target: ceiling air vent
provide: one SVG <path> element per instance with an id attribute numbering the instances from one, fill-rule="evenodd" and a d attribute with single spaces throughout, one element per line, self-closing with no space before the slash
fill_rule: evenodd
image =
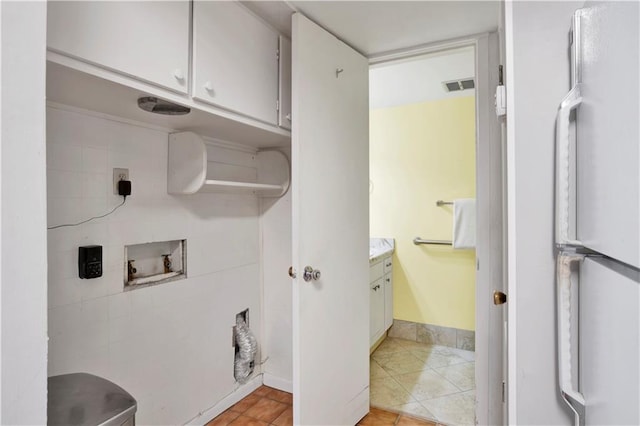
<path id="1" fill-rule="evenodd" d="M 449 81 L 443 82 L 443 84 L 447 92 L 451 92 L 469 89 L 473 89 L 475 86 L 473 78 L 467 78 L 469 79 Z"/>

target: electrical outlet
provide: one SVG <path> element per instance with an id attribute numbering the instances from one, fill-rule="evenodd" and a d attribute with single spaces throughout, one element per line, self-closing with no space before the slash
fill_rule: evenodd
<path id="1" fill-rule="evenodd" d="M 118 182 L 121 180 L 129 180 L 129 170 L 124 168 L 114 168 L 113 171 L 113 192 L 116 196 L 117 195 L 119 194 L 118 189 Z"/>

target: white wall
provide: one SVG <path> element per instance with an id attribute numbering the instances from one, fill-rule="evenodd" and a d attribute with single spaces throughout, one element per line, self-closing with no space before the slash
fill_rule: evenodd
<path id="1" fill-rule="evenodd" d="M 201 194 L 173 197 L 166 193 L 168 132 L 50 107 L 47 111 L 48 226 L 76 221 L 108 211 L 122 200 L 112 190 L 112 167 L 129 168 L 132 192 L 125 205 L 110 216 L 80 226 L 48 230 L 49 262 L 49 281 L 50 375 L 81 371 L 97 374 L 113 381 L 131 393 L 139 402 L 137 422 L 141 424 L 182 424 L 211 407 L 234 390 L 232 332 L 236 313 L 249 307 L 251 326 L 260 342 L 261 319 L 259 249 L 259 206 L 257 197 L 244 195 Z M 124 245 L 186 238 L 188 279 L 130 291 L 123 292 Z M 103 247 L 104 276 L 98 279 L 82 280 L 77 278 L 77 246 L 100 243 Z M 209 147 L 210 160 L 255 167 L 252 152 Z"/>
<path id="2" fill-rule="evenodd" d="M 475 77 L 475 60 L 473 47 L 468 46 L 462 48 L 442 51 L 401 60 L 372 65 L 369 74 L 370 81 L 369 98 L 370 109 L 384 108 L 422 102 L 461 97 L 475 96 L 475 89 L 469 89 L 458 91 L 448 92 L 442 82 L 454 80 L 462 80 Z"/>
<path id="3" fill-rule="evenodd" d="M 1 285 L 0 290 L 1 310 L 1 391 L 0 424 L 46 424 L 47 335 L 46 284 L 46 232 L 45 117 L 45 62 L 46 2 L 2 2 L 0 4 L 2 69 L 1 86 L 2 97 L 1 118 L 1 180 L 2 184 L 1 207 L 2 232 L 1 243 Z"/>
<path id="4" fill-rule="evenodd" d="M 555 271 L 553 238 L 554 138 L 556 113 L 560 102 L 569 89 L 568 35 L 573 11 L 582 5 L 577 2 L 507 2 L 505 28 L 507 61 L 506 78 L 508 98 L 507 105 L 508 150 L 509 292 L 509 424 L 570 424 L 571 417 L 560 397 L 557 384 L 556 347 Z"/>
<path id="5" fill-rule="evenodd" d="M 269 356 L 263 367 L 265 384 L 285 391 L 292 392 L 292 378 L 293 372 L 292 355 L 292 280 L 288 275 L 288 269 L 292 264 L 292 227 L 291 193 L 289 190 L 282 198 L 265 198 L 261 200 L 261 221 L 263 276 L 264 347 L 264 356 Z M 285 149 L 286 154 L 290 159 L 290 149 Z"/>

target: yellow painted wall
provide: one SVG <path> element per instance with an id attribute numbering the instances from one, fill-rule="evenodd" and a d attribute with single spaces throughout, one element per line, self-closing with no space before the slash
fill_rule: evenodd
<path id="1" fill-rule="evenodd" d="M 475 330 L 475 250 L 453 250 L 450 246 L 414 245 L 412 241 L 415 237 L 450 240 L 452 236 L 452 206 L 436 207 L 436 201 L 475 197 L 475 98 L 471 96 L 372 110 L 370 118 L 370 175 L 372 183 L 370 198 L 370 236 L 375 237 L 390 237 L 396 240 L 393 273 L 394 299 L 394 319 L 472 330 Z"/>

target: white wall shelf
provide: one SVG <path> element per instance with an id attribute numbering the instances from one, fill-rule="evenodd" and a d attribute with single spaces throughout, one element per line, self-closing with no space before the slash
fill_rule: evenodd
<path id="1" fill-rule="evenodd" d="M 200 191 L 201 192 L 220 192 L 237 193 L 248 192 L 257 193 L 263 196 L 278 196 L 282 195 L 283 185 L 269 184 L 251 183 L 217 180 L 205 180 L 204 184 Z"/>
<path id="2" fill-rule="evenodd" d="M 168 184 L 167 189 L 170 194 L 194 194 L 200 192 L 205 192 L 247 194 L 253 194 L 263 197 L 280 197 L 288 190 L 290 182 L 290 169 L 287 157 L 281 152 L 274 150 L 266 150 L 258 151 L 255 156 L 255 164 L 251 166 L 230 165 L 216 162 L 209 155 L 206 144 L 202 138 L 193 132 L 172 133 L 169 138 Z"/>

